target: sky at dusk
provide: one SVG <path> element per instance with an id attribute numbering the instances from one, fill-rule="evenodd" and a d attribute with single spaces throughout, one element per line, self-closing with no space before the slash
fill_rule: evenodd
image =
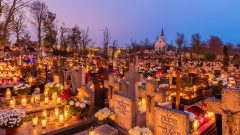
<path id="1" fill-rule="evenodd" d="M 44 0 L 51 11 L 57 14 L 58 25 L 61 25 L 63 21 L 68 27 L 73 26 L 76 24 L 83 29 L 90 28 L 90 35 L 95 42 L 96 40 L 98 45 L 102 43 L 102 29 L 107 26 L 112 36 L 112 40 L 118 40 L 118 44 L 121 45 L 129 44 L 131 40 L 139 41 L 148 38 L 153 41 L 160 35 L 162 27 L 164 28 L 165 36 L 168 43 L 174 42 L 177 32 L 181 32 L 185 34 L 187 39 L 187 44 L 190 44 L 190 36 L 195 33 L 200 33 L 203 39 L 207 39 L 211 35 L 216 35 L 222 38 L 224 42 L 229 42 L 236 43 L 240 42 L 240 0 Z"/>

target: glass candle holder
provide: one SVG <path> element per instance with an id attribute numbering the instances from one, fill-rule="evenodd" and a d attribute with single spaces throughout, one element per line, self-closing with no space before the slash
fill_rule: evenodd
<path id="1" fill-rule="evenodd" d="M 61 104 L 61 98 L 59 96 L 57 99 L 57 104 Z"/>
<path id="2" fill-rule="evenodd" d="M 45 109 L 42 113 L 43 117 L 47 117 L 47 110 Z"/>
<path id="3" fill-rule="evenodd" d="M 46 129 L 47 125 L 47 121 L 46 118 L 43 118 L 41 121 L 42 129 Z"/>
<path id="4" fill-rule="evenodd" d="M 46 106 L 49 102 L 49 97 L 47 96 L 46 95 L 44 99 L 44 103 Z"/>
<path id="5" fill-rule="evenodd" d="M 21 105 L 24 107 L 28 106 L 27 105 L 27 98 L 25 97 L 21 99 Z"/>
<path id="6" fill-rule="evenodd" d="M 11 97 L 11 90 L 9 88 L 6 90 L 5 97 L 6 99 L 10 99 Z"/>
<path id="7" fill-rule="evenodd" d="M 54 114 L 56 119 L 58 119 L 59 111 L 58 107 L 57 106 L 54 110 Z"/>
<path id="8" fill-rule="evenodd" d="M 64 115 L 62 114 L 60 114 L 58 120 L 59 125 L 64 125 Z"/>
<path id="9" fill-rule="evenodd" d="M 33 127 L 36 127 L 38 123 L 38 116 L 37 118 L 36 116 L 32 118 L 32 121 Z"/>
<path id="10" fill-rule="evenodd" d="M 14 108 L 16 105 L 16 101 L 14 97 L 10 100 L 10 108 Z"/>

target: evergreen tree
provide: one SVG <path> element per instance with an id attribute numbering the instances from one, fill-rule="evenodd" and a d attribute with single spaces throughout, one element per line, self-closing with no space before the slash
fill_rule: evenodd
<path id="1" fill-rule="evenodd" d="M 224 56 L 223 61 L 223 67 L 226 71 L 228 69 L 229 63 L 229 57 L 228 50 L 227 46 L 224 46 L 223 49 Z"/>

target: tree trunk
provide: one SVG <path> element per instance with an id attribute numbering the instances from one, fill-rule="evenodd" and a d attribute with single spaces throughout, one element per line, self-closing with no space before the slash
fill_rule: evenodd
<path id="1" fill-rule="evenodd" d="M 18 32 L 17 34 L 16 32 L 16 44 L 19 45 L 19 37 L 20 37 Z"/>
<path id="2" fill-rule="evenodd" d="M 41 47 L 41 25 L 39 25 L 38 32 L 38 46 L 40 50 Z"/>

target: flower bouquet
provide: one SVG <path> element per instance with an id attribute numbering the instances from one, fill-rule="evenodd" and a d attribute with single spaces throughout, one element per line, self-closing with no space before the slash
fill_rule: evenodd
<path id="1" fill-rule="evenodd" d="M 86 100 L 81 101 L 79 100 L 77 99 L 79 98 L 72 98 L 69 102 L 69 112 L 72 116 L 72 120 L 78 120 L 86 115 L 90 107 L 90 102 Z"/>
<path id="2" fill-rule="evenodd" d="M 52 93 L 57 92 L 57 93 L 61 92 L 62 88 L 63 90 L 63 85 L 59 83 L 53 82 L 49 82 L 51 83 L 47 83 L 45 86 L 45 91 L 48 93 Z"/>
<path id="3" fill-rule="evenodd" d="M 52 98 L 53 102 L 56 102 L 58 97 L 58 95 L 63 89 L 63 85 L 59 83 L 53 82 L 49 82 L 51 83 L 47 83 L 45 86 L 44 94 L 47 95 L 48 93 L 52 94 Z"/>
<path id="4" fill-rule="evenodd" d="M 5 129 L 6 130 L 6 134 L 12 134 L 16 133 L 16 129 L 22 125 L 23 123 L 23 118 L 25 117 L 25 113 L 21 112 L 17 109 L 13 109 L 9 110 L 0 112 L 0 127 L 1 129 Z"/>
<path id="5" fill-rule="evenodd" d="M 115 120 L 116 116 L 111 110 L 107 108 L 104 108 L 100 110 L 96 113 L 95 112 L 95 116 L 98 120 L 98 122 L 100 125 L 107 124 L 111 124 L 109 125 L 113 124 L 114 120 Z"/>
<path id="6" fill-rule="evenodd" d="M 141 128 L 137 126 L 138 127 L 135 127 L 131 129 L 130 129 L 128 133 L 130 134 L 128 135 L 153 135 L 152 131 L 148 128 L 143 127 Z"/>
<path id="7" fill-rule="evenodd" d="M 19 95 L 27 95 L 30 91 L 31 85 L 22 83 L 19 84 L 14 86 L 13 88 L 16 94 Z"/>

